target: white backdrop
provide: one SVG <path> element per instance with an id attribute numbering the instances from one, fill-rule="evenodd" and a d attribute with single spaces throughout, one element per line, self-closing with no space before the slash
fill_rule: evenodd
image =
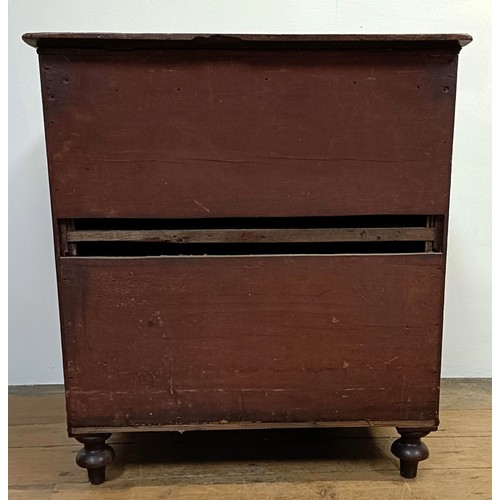
<path id="1" fill-rule="evenodd" d="M 254 0 L 245 2 L 234 0 L 106 0 L 13 0 L 9 5 L 9 298 L 9 384 L 42 384 L 63 382 L 46 161 L 45 155 L 37 57 L 36 52 L 21 41 L 23 32 L 51 31 L 161 32 L 172 33 L 441 33 L 466 32 L 475 38 L 460 54 L 456 118 L 446 291 L 443 360 L 443 377 L 491 377 L 491 131 L 491 8 L 488 0 L 310 0 Z"/>

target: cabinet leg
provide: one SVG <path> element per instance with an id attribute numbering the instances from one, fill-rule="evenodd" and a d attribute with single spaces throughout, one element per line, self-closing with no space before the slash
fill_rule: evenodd
<path id="1" fill-rule="evenodd" d="M 84 444 L 84 448 L 79 451 L 76 458 L 76 462 L 79 466 L 87 469 L 90 483 L 94 485 L 102 484 L 105 480 L 105 467 L 113 461 L 115 455 L 113 450 L 110 446 L 105 444 L 105 440 L 109 438 L 112 434 L 97 434 L 93 435 L 88 435 L 74 436 L 80 443 Z"/>
<path id="2" fill-rule="evenodd" d="M 415 478 L 417 474 L 418 464 L 421 461 L 429 458 L 429 451 L 426 445 L 420 439 L 428 434 L 434 429 L 396 428 L 401 437 L 392 444 L 391 451 L 396 457 L 400 459 L 400 473 L 403 478 Z"/>

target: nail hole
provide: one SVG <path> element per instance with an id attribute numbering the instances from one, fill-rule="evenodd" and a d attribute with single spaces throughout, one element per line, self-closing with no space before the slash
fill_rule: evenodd
<path id="1" fill-rule="evenodd" d="M 449 94 L 449 87 L 446 86 L 442 88 L 442 92 L 447 94 L 448 92 Z"/>

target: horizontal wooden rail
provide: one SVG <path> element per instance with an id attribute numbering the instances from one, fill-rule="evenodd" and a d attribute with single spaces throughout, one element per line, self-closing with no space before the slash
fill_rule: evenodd
<path id="1" fill-rule="evenodd" d="M 208 230 L 204 229 L 196 230 L 98 230 L 67 231 L 67 243 L 90 242 L 109 242 L 113 241 L 132 242 L 198 243 L 288 243 L 292 242 L 317 243 L 335 242 L 420 241 L 436 241 L 436 227 L 400 227 L 398 228 L 339 228 L 327 229 L 323 228 L 309 229 L 218 229 Z"/>

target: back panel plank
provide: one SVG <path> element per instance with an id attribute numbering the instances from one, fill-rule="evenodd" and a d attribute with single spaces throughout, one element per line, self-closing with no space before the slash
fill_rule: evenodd
<path id="1" fill-rule="evenodd" d="M 67 233 L 67 241 L 74 242 L 129 241 L 188 243 L 207 243 L 220 242 L 224 243 L 273 242 L 323 242 L 327 241 L 336 242 L 371 241 L 434 241 L 436 235 L 435 227 L 427 228 L 346 228 L 324 229 L 242 229 L 190 230 L 100 230 L 72 231 Z"/>
<path id="2" fill-rule="evenodd" d="M 440 214 L 447 213 L 457 56 L 453 51 L 437 49 L 427 50 L 252 51 L 219 50 L 99 51 L 75 51 L 64 54 L 40 54 L 50 174 L 55 217 L 227 217 L 377 214 Z"/>
<path id="3" fill-rule="evenodd" d="M 438 362 L 440 353 L 443 256 L 438 254 L 418 255 L 356 256 L 195 257 L 97 259 L 73 257 L 61 259 L 61 287 L 66 386 L 69 391 L 68 414 L 70 427 L 238 422 L 284 422 L 352 420 L 435 420 L 438 406 Z"/>

